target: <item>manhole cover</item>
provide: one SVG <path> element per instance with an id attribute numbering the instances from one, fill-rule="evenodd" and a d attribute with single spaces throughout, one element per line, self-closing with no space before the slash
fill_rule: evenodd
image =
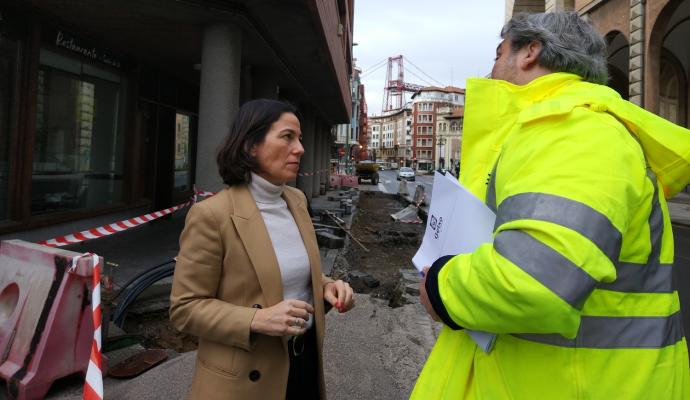
<path id="1" fill-rule="evenodd" d="M 126 359 L 115 366 L 108 371 L 108 375 L 114 378 L 125 379 L 135 377 L 159 364 L 168 358 L 166 351 L 161 349 L 148 349 Z"/>

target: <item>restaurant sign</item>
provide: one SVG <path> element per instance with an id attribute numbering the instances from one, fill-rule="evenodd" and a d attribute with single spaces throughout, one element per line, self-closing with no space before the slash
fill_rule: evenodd
<path id="1" fill-rule="evenodd" d="M 120 60 L 109 52 L 88 44 L 78 39 L 74 36 L 59 29 L 54 36 L 54 43 L 57 47 L 65 49 L 79 54 L 90 59 L 101 62 L 115 68 L 120 68 L 121 64 Z"/>

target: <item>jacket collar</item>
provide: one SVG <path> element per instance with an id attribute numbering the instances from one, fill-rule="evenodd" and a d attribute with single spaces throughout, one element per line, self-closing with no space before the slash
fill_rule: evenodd
<path id="1" fill-rule="evenodd" d="M 567 73 L 554 73 L 542 76 L 525 85 L 517 85 L 501 80 L 482 78 L 469 79 L 467 82 L 465 112 L 463 131 L 463 150 L 461 156 L 461 165 L 460 180 L 470 191 L 481 199 L 485 198 L 487 177 L 498 158 L 503 144 L 516 125 L 518 118 L 523 110 L 552 96 L 565 88 L 582 80 L 579 76 Z"/>

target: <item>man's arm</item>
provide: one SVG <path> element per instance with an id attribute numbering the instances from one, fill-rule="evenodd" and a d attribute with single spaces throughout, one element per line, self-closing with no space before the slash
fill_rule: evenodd
<path id="1" fill-rule="evenodd" d="M 429 270 L 425 287 L 431 304 L 440 318 L 451 328 L 462 327 L 499 333 L 558 333 L 571 338 L 577 334 L 582 307 L 600 281 L 612 281 L 616 278 L 615 265 L 620 252 L 622 233 L 627 229 L 629 209 L 637 206 L 635 195 L 645 179 L 644 160 L 640 151 L 625 129 L 608 116 L 576 108 L 568 123 L 578 122 L 579 132 L 562 127 L 563 117 L 537 121 L 517 132 L 505 146 L 498 165 L 496 179 L 497 219 L 493 243 L 480 246 L 475 252 L 439 259 Z"/>

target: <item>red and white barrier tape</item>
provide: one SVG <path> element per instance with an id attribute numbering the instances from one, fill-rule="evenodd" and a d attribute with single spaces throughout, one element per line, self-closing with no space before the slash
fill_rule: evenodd
<path id="1" fill-rule="evenodd" d="M 162 217 L 192 204 L 192 199 L 190 201 L 162 210 L 103 226 L 86 230 L 72 234 L 51 239 L 37 243 L 39 244 L 51 247 L 60 247 L 106 236 L 121 232 Z"/>
<path id="2" fill-rule="evenodd" d="M 39 244 L 51 247 L 60 247 L 78 243 L 89 240 L 96 239 L 118 233 L 149 222 L 162 217 L 197 202 L 198 197 L 206 197 L 214 195 L 216 192 L 202 191 L 197 191 L 195 187 L 193 199 L 187 202 L 162 210 L 110 224 L 55 238 L 39 242 Z M 315 172 L 305 173 L 298 174 L 301 176 L 311 176 L 328 172 L 328 170 L 319 170 Z"/>
<path id="3" fill-rule="evenodd" d="M 194 202 L 196 202 L 196 198 L 199 196 L 205 197 L 212 196 L 216 194 L 216 192 L 202 191 L 198 191 L 196 188 L 196 186 L 193 186 L 194 194 Z"/>
<path id="4" fill-rule="evenodd" d="M 328 172 L 327 168 L 323 170 L 319 170 L 312 172 L 306 172 L 298 173 L 298 176 L 302 176 L 305 177 L 323 174 Z"/>
<path id="5" fill-rule="evenodd" d="M 76 256 L 72 260 L 70 271 L 74 271 L 80 258 L 90 257 L 92 261 L 91 266 L 93 270 L 92 275 L 92 282 L 93 286 L 92 293 L 92 307 L 94 331 L 89 362 L 87 370 L 82 399 L 85 400 L 103 400 L 104 395 L 102 374 L 101 333 L 101 322 L 102 324 L 101 311 L 100 270 L 101 272 L 100 257 L 91 253 L 87 253 L 80 256 Z"/>

